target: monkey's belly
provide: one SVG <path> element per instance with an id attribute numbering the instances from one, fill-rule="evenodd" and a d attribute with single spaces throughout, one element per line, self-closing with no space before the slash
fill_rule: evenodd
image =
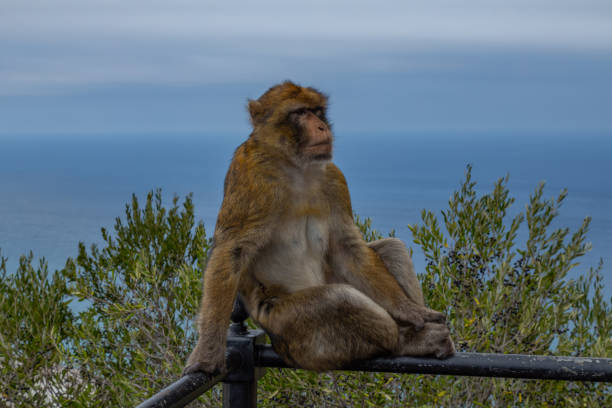
<path id="1" fill-rule="evenodd" d="M 323 220 L 313 217 L 302 217 L 292 222 L 288 222 L 276 232 L 270 244 L 263 250 L 261 255 L 255 263 L 253 271 L 257 280 L 265 286 L 273 286 L 283 288 L 288 292 L 292 292 L 314 286 L 322 285 L 325 280 L 324 268 L 325 254 L 328 243 L 328 234 L 327 223 Z"/>

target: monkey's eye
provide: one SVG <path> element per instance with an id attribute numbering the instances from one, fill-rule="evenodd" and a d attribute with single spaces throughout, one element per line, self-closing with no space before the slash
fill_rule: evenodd
<path id="1" fill-rule="evenodd" d="M 314 108 L 312 111 L 316 116 L 320 117 L 320 118 L 324 116 L 324 112 L 322 108 L 320 107 L 316 107 L 318 108 Z"/>
<path id="2" fill-rule="evenodd" d="M 293 111 L 292 110 L 292 114 L 294 114 L 298 116 L 304 115 L 307 111 L 307 109 L 305 108 L 299 108 L 301 109 L 297 109 Z"/>

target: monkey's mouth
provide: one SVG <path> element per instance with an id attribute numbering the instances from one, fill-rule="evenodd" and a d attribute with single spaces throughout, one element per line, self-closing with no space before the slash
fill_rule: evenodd
<path id="1" fill-rule="evenodd" d="M 332 147 L 331 141 L 327 140 L 323 140 L 325 141 L 318 142 L 307 146 L 306 149 L 307 152 L 314 155 L 328 155 L 331 153 Z"/>

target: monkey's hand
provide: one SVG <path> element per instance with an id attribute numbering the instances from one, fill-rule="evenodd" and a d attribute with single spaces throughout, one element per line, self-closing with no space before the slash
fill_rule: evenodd
<path id="1" fill-rule="evenodd" d="M 390 312 L 393 319 L 401 326 L 412 326 L 414 330 L 419 331 L 423 329 L 426 323 L 433 323 L 446 324 L 446 318 L 443 313 L 418 305 L 410 303 L 404 303 L 399 307 Z"/>
<path id="2" fill-rule="evenodd" d="M 197 372 L 204 372 L 208 374 L 217 374 L 225 369 L 225 354 L 223 349 L 209 344 L 204 344 L 200 340 L 190 355 L 182 374 L 185 375 Z"/>

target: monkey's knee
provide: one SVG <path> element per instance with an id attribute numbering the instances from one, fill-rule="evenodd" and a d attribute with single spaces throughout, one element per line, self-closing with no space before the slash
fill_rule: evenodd
<path id="1" fill-rule="evenodd" d="M 385 238 L 368 243 L 368 246 L 374 250 L 379 256 L 385 265 L 389 268 L 400 270 L 404 273 L 410 273 L 414 274 L 414 269 L 408 249 L 402 241 L 396 238 Z"/>
<path id="2" fill-rule="evenodd" d="M 408 250 L 403 242 L 396 238 L 387 238 L 368 243 L 368 246 L 376 252 L 389 272 L 396 280 L 402 288 L 409 299 L 419 305 L 425 306 L 421 287 L 415 272 L 411 257 Z"/>

